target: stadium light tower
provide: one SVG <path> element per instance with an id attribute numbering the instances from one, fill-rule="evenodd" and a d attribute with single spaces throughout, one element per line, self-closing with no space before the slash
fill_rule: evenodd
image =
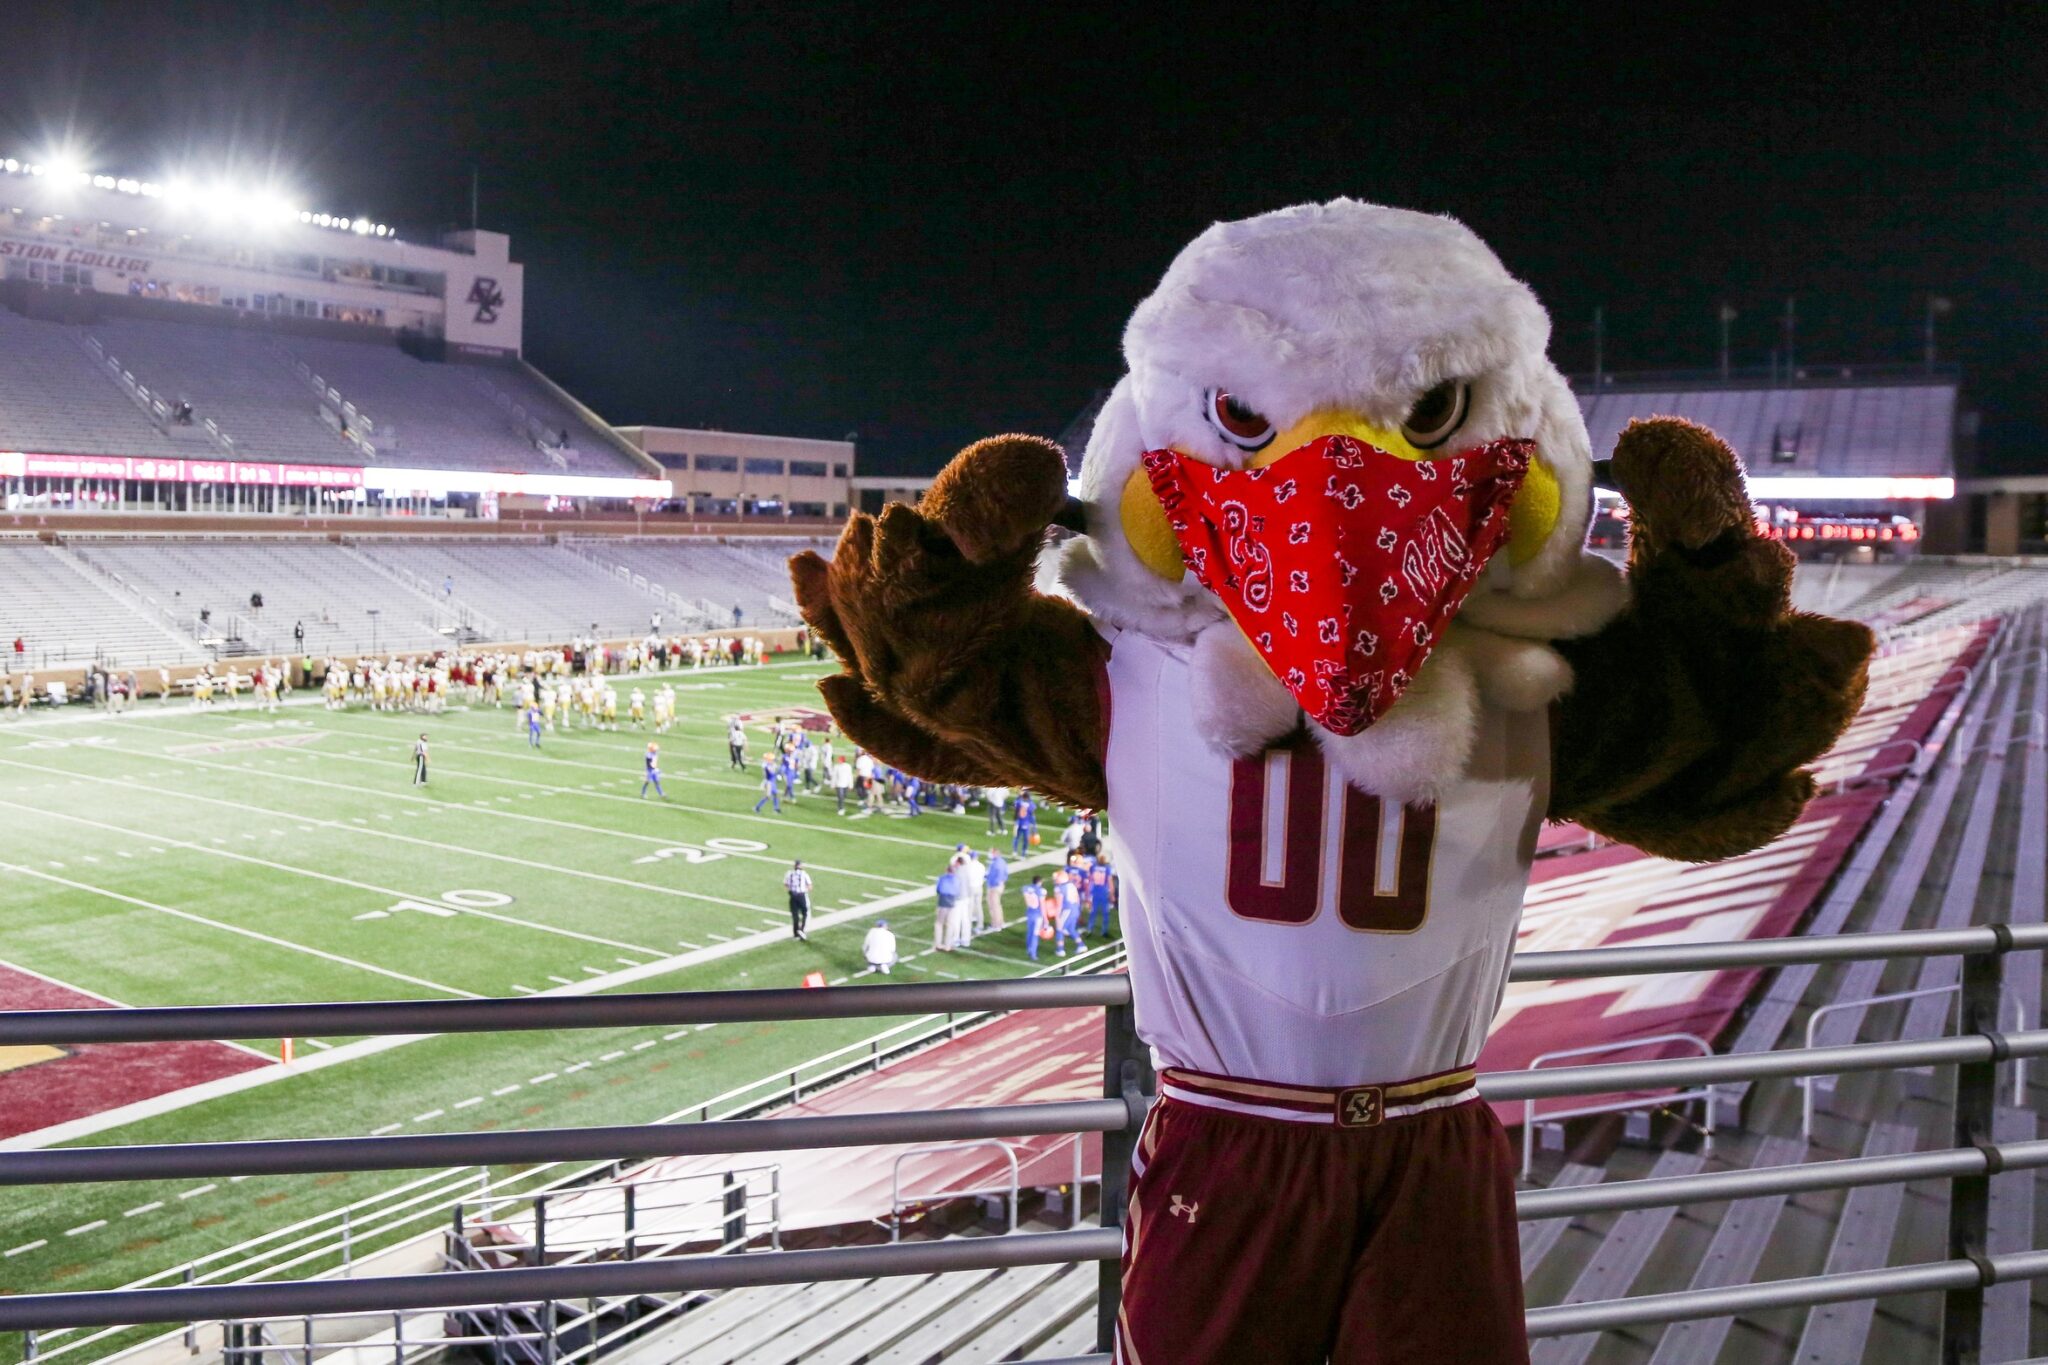
<path id="1" fill-rule="evenodd" d="M 1719 374 L 1724 381 L 1730 377 L 1731 365 L 1731 326 L 1737 315 L 1737 311 L 1724 300 L 1719 305 L 1718 314 L 1720 342 L 1719 353 Z"/>
<path id="2" fill-rule="evenodd" d="M 1937 362 L 1937 347 L 1936 324 L 1937 317 L 1948 315 L 1953 309 L 1952 301 L 1945 296 L 1930 295 L 1926 302 L 1924 326 L 1924 366 L 1927 371 L 1933 371 Z"/>

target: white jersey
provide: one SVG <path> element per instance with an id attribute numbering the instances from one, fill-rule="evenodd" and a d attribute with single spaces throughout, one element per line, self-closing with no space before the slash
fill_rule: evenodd
<path id="1" fill-rule="evenodd" d="M 1483 709 L 1468 770 L 1434 807 L 1389 807 L 1341 782 L 1308 737 L 1232 762 L 1201 740 L 1190 715 L 1189 650 L 1125 631 L 1115 635 L 1107 668 L 1112 709 L 1107 758 L 1111 846 L 1124 892 L 1122 906 L 1139 1031 L 1160 1065 L 1317 1088 L 1393 1081 L 1451 1071 L 1476 1060 L 1505 983 L 1538 829 L 1549 794 L 1548 717 Z"/>

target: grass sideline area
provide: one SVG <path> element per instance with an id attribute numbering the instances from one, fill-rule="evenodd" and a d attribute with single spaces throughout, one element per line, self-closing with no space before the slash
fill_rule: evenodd
<path id="1" fill-rule="evenodd" d="M 68 713 L 0 724 L 0 816 L 9 832 L 0 861 L 0 961 L 129 1005 L 431 998 L 597 990 L 704 990 L 798 985 L 813 970 L 837 984 L 861 974 L 860 940 L 876 913 L 888 914 L 909 959 L 889 981 L 1015 976 L 1029 970 L 1014 892 L 1011 928 L 966 952 L 909 958 L 929 947 L 930 885 L 957 842 L 989 847 L 983 813 L 841 818 L 823 792 L 753 815 L 758 780 L 727 765 L 726 716 L 818 705 L 813 683 L 827 667 L 808 662 L 676 673 L 679 722 L 661 739 L 668 802 L 638 796 L 646 731 L 557 730 L 532 751 L 508 707 L 419 715 L 289 704 L 279 713 L 147 702 L 125 717 Z M 93 1145 L 454 1131 L 648 1122 L 890 1026 L 891 1019 L 666 1029 L 436 1036 L 370 1052 L 341 1037 L 299 1041 L 299 1063 L 267 1066 L 264 1083 L 78 1137 Z M 420 1171 L 14 1189 L 0 1205 L 0 1293 L 112 1287 L 418 1178 Z M 799 944 L 790 938 L 781 875 L 800 856 L 815 877 L 815 916 L 845 916 Z M 424 729 L 434 752 L 429 785 L 411 787 L 411 743 Z M 275 1059 L 278 1039 L 240 1040 Z"/>

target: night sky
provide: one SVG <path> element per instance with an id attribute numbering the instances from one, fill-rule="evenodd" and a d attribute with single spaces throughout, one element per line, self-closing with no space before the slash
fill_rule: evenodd
<path id="1" fill-rule="evenodd" d="M 1798 296 L 1800 361 L 1917 362 L 1928 294 L 1953 299 L 1941 342 L 1984 416 L 1987 465 L 2048 471 L 2048 375 L 2040 351 L 2048 284 L 2048 61 L 2017 7 L 1924 4 L 1756 14 L 1762 7 L 1637 6 L 1602 17 L 1583 6 L 1431 5 L 1145 5 L 454 3 L 6 3 L 0 5 L 0 155 L 40 156 L 67 137 L 94 170 L 141 176 L 223 165 L 282 170 L 316 207 L 360 212 L 419 237 L 468 219 L 471 166 L 479 168 L 483 227 L 509 232 L 528 273 L 527 356 L 612 420 L 860 438 L 867 470 L 929 470 L 965 440 L 1001 429 L 1054 433 L 1119 370 L 1119 328 L 1179 245 L 1211 221 L 1338 193 L 1455 214 L 1476 228 L 1551 306 L 1560 365 L 1591 368 L 1593 308 L 1604 306 L 1610 369 L 1714 365 L 1720 300 L 1734 304 L 1736 363 L 1766 364 L 1786 295 Z"/>

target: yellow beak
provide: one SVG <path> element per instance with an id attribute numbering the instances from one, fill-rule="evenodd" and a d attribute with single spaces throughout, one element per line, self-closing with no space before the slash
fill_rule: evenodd
<path id="1" fill-rule="evenodd" d="M 1179 581 L 1186 573 L 1180 547 L 1142 466 L 1128 478 L 1121 500 L 1121 522 L 1126 538 L 1140 562 L 1152 572 L 1169 581 Z M 1398 458 L 1417 461 L 1431 458 L 1431 453 L 1416 447 L 1399 432 L 1377 427 L 1356 413 L 1326 408 L 1308 414 L 1281 433 L 1249 461 L 1250 467 L 1263 467 L 1326 435 L 1350 435 Z M 1532 465 L 1510 509 L 1510 537 L 1505 551 L 1511 564 L 1521 565 L 1533 558 L 1556 528 L 1563 496 L 1557 480 L 1539 454 Z"/>

